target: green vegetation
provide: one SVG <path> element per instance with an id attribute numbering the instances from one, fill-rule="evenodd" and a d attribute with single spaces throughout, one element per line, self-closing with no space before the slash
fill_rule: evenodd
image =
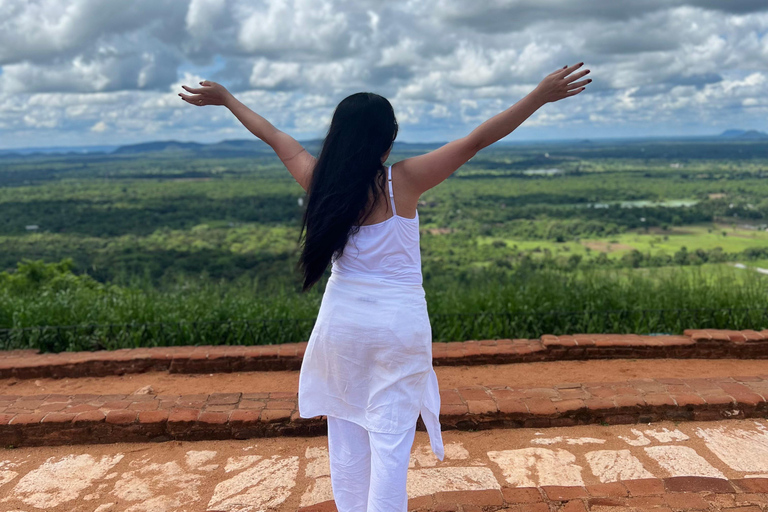
<path id="1" fill-rule="evenodd" d="M 677 332 L 694 326 L 768 328 L 766 312 L 734 315 L 734 309 L 766 310 L 767 276 L 753 269 L 768 266 L 768 142 L 680 142 L 646 141 L 627 143 L 583 143 L 491 146 L 439 186 L 424 195 L 419 206 L 425 283 L 435 339 L 446 340 L 503 336 L 527 337 L 549 332 Z M 87 334 L 52 330 L 6 331 L 0 338 L 5 348 L 33 346 L 54 350 L 183 343 L 272 343 L 307 339 L 323 288 L 301 295 L 296 265 L 303 192 L 274 157 L 263 151 L 213 154 L 172 152 L 4 157 L 0 160 L 0 308 L 0 329 L 92 325 Z M 584 313 L 584 311 L 695 309 L 698 312 L 674 314 Z M 392 161 L 432 148 L 406 145 L 397 147 Z M 167 327 L 134 327 L 146 324 L 174 324 L 175 335 Z M 703 310 L 731 310 L 728 316 Z"/>

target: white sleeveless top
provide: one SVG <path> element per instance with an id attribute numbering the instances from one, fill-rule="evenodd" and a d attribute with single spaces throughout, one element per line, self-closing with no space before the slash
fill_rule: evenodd
<path id="1" fill-rule="evenodd" d="M 393 194 L 391 165 L 388 169 L 388 187 L 393 216 L 382 222 L 369 225 L 361 225 L 358 232 L 350 236 L 341 257 L 332 259 L 332 273 L 357 280 L 382 281 L 393 284 L 422 285 L 418 210 L 414 218 L 408 218 L 397 215 Z"/>
<path id="2" fill-rule="evenodd" d="M 418 215 L 412 219 L 398 216 L 395 209 L 390 166 L 388 170 L 389 192 L 394 216 L 380 223 L 364 226 L 349 239 L 342 256 L 334 261 L 315 324 L 306 347 L 299 378 L 298 406 L 302 419 L 325 415 L 346 419 L 374 432 L 401 433 L 413 427 L 420 415 L 428 432 L 432 451 L 442 461 L 444 452 L 439 415 L 441 402 L 437 378 L 432 365 L 432 336 L 420 266 Z"/>

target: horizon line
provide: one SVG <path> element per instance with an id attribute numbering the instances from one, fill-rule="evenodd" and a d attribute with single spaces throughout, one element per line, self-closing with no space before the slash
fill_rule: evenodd
<path id="1" fill-rule="evenodd" d="M 721 138 L 726 132 L 730 131 L 766 133 L 755 129 L 728 129 L 716 134 L 700 135 L 664 135 L 642 136 L 604 137 L 547 138 L 535 139 L 507 140 L 502 139 L 493 144 L 522 144 L 568 142 L 597 141 L 618 141 L 698 139 Z M 193 143 L 203 145 L 212 145 L 230 141 L 263 141 L 256 137 L 252 139 L 238 138 L 224 139 L 214 142 L 204 142 L 193 140 L 167 139 L 156 139 L 139 142 L 135 142 L 124 144 L 87 144 L 72 146 L 61 145 L 57 146 L 31 146 L 0 148 L 0 152 L 43 150 L 49 151 L 57 149 L 98 148 L 116 148 L 163 142 L 174 142 L 186 144 Z M 396 141 L 395 143 L 418 145 L 439 145 L 447 143 L 451 140 L 421 141 Z M 297 140 L 301 143 L 323 141 L 322 137 Z"/>

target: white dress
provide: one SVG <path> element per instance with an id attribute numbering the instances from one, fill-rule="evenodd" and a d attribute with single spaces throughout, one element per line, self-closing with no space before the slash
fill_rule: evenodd
<path id="1" fill-rule="evenodd" d="M 307 418 L 322 415 L 338 417 L 358 424 L 370 431 L 401 434 L 414 426 L 420 414 L 428 433 L 431 447 L 438 459 L 443 460 L 444 452 L 439 420 L 440 400 L 437 378 L 432 365 L 432 336 L 422 284 L 418 213 L 414 219 L 397 216 L 393 196 L 390 166 L 388 170 L 389 192 L 394 216 L 381 223 L 364 226 L 350 238 L 341 257 L 333 261 L 332 270 L 315 324 L 306 348 L 300 372 L 298 402 L 300 417 Z"/>

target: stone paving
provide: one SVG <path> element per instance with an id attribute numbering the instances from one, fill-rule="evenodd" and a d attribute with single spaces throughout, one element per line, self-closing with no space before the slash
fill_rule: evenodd
<path id="1" fill-rule="evenodd" d="M 417 431 L 408 477 L 409 510 L 474 512 L 496 510 L 536 512 L 726 510 L 742 512 L 765 512 L 768 508 L 768 420 L 732 420 L 715 422 L 695 422 L 624 426 L 583 426 L 563 428 L 443 432 L 447 457 L 441 462 L 432 455 L 426 433 Z M 0 450 L 0 511 L 174 512 L 191 511 L 243 512 L 275 510 L 329 511 L 333 508 L 326 437 L 284 438 L 242 440 L 35 447 Z"/>

